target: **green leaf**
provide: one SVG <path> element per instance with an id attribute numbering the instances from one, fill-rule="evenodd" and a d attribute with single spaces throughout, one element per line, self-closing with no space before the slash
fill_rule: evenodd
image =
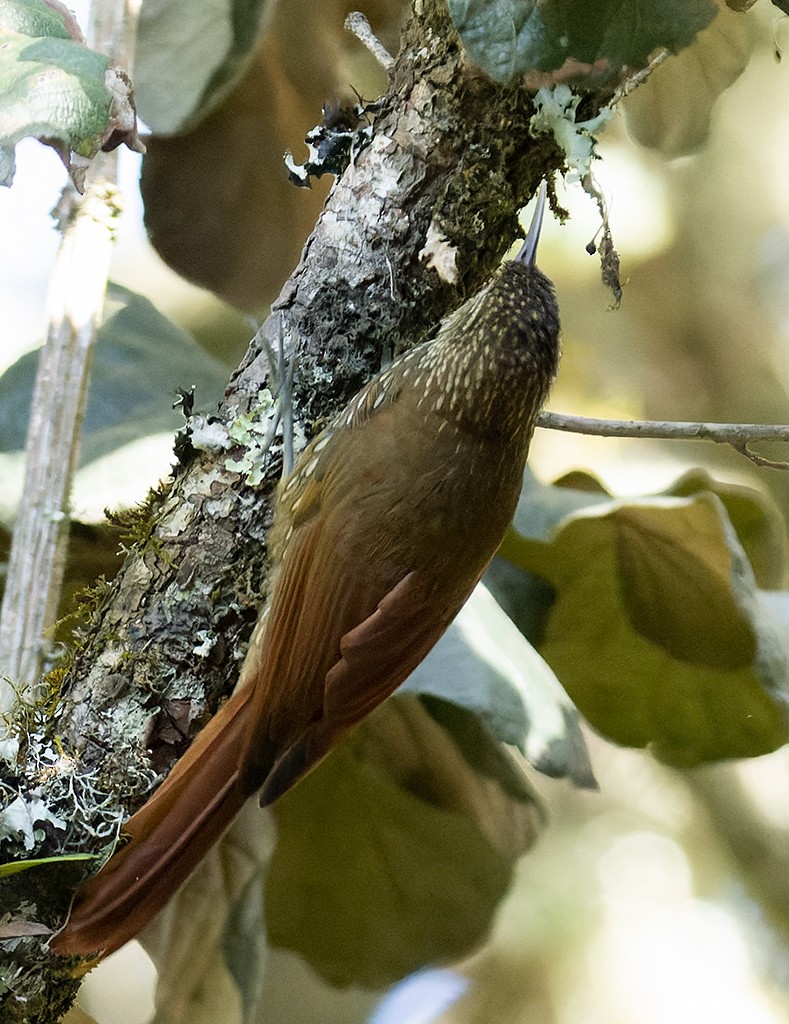
<path id="1" fill-rule="evenodd" d="M 124 74 L 111 66 L 109 58 L 86 47 L 75 21 L 68 13 L 55 11 L 40 0 L 3 0 L 0 6 L 0 184 L 11 185 L 14 173 L 14 147 L 24 137 L 36 137 L 56 149 L 80 189 L 89 162 L 104 145 L 125 142 L 133 149 L 143 149 L 136 136 L 136 121 L 130 83 Z"/>
<path id="2" fill-rule="evenodd" d="M 708 472 L 696 469 L 688 472 L 681 477 L 665 491 L 666 495 L 683 497 L 708 492 L 714 493 L 722 502 L 750 563 L 759 586 L 763 588 L 777 588 L 782 586 L 786 580 L 787 540 L 783 517 L 780 510 L 769 496 L 747 486 L 714 480 Z"/>
<path id="3" fill-rule="evenodd" d="M 42 858 L 23 860 L 2 864 L 0 864 L 0 878 L 19 873 L 42 865 L 75 861 L 92 860 L 96 859 L 96 855 L 90 854 L 69 854 L 71 855 L 54 856 Z"/>
<path id="4" fill-rule="evenodd" d="M 550 668 L 532 647 L 485 587 L 478 586 L 445 635 L 397 692 L 435 695 L 467 709 L 480 719 L 499 740 L 519 747 L 533 767 L 553 777 L 569 777 L 579 786 L 593 787 L 596 783 L 575 709 Z"/>
<path id="5" fill-rule="evenodd" d="M 722 501 L 707 489 L 683 498 L 656 497 L 630 501 L 597 500 L 590 505 L 588 493 L 543 496 L 532 484 L 518 512 L 519 527 L 528 521 L 528 494 L 537 507 L 535 518 L 542 541 L 513 532 L 503 550 L 521 569 L 543 575 L 555 592 L 539 648 L 581 712 L 602 734 L 623 745 L 652 747 L 658 758 L 684 766 L 721 758 L 754 756 L 773 750 L 788 740 L 787 697 L 788 661 L 778 628 L 766 615 L 751 567 Z M 767 523 L 769 514 L 757 498 L 738 488 L 726 496 L 736 518 L 743 524 L 752 552 L 760 555 L 779 543 Z M 546 536 L 547 522 L 561 503 L 569 511 Z M 692 491 L 706 478 L 683 477 L 675 489 Z"/>
<path id="6" fill-rule="evenodd" d="M 185 7 L 181 0 L 164 0 L 155 4 L 144 4 L 140 15 L 135 66 L 136 98 L 141 117 L 155 133 L 172 134 L 196 123 L 222 98 L 245 68 L 274 5 L 270 0 L 195 0 Z"/>
<path id="7" fill-rule="evenodd" d="M 57 37 L 65 39 L 80 39 L 80 33 L 69 11 L 65 9 L 57 10 L 43 0 L 0 0 L 0 31 L 17 33 L 31 37 Z"/>
<path id="8" fill-rule="evenodd" d="M 182 414 L 172 408 L 180 388 L 188 389 L 194 384 L 197 409 L 211 409 L 221 395 L 227 380 L 228 371 L 222 363 L 205 353 L 187 333 L 168 320 L 146 299 L 118 286 L 113 286 L 110 295 L 117 308 L 101 328 L 96 342 L 83 434 L 81 461 L 85 464 L 138 438 L 161 432 L 175 432 L 184 422 Z M 18 360 L 0 379 L 0 451 L 12 451 L 23 448 L 37 364 L 37 353 L 29 353 Z"/>
<path id="9" fill-rule="evenodd" d="M 514 861 L 533 840 L 543 817 L 523 780 L 519 796 L 471 768 L 447 732 L 437 724 L 414 697 L 398 696 L 386 702 L 342 743 L 329 758 L 273 807 L 278 826 L 277 844 L 266 876 L 265 913 L 271 944 L 295 951 L 332 984 L 383 987 L 428 963 L 455 961 L 473 950 L 487 935 L 496 907 L 507 891 Z"/>
<path id="10" fill-rule="evenodd" d="M 498 81 L 506 82 L 517 74 L 528 71 L 552 72 L 562 68 L 566 61 L 573 61 L 583 67 L 574 69 L 599 79 L 617 78 L 624 67 L 635 69 L 645 66 L 652 51 L 661 46 L 675 52 L 690 44 L 696 34 L 712 20 L 718 10 L 712 0 L 601 0 L 591 4 L 586 0 L 449 0 L 450 15 L 472 60 Z"/>
<path id="11" fill-rule="evenodd" d="M 756 637 L 745 608 L 740 605 L 736 583 L 747 587 L 750 570 L 743 565 L 734 568 L 732 553 L 723 534 L 720 512 L 716 502 L 706 499 L 678 506 L 624 506 L 613 511 L 606 521 L 614 527 L 614 540 L 625 609 L 633 628 L 677 659 L 702 666 L 732 670 L 751 665 L 756 653 Z"/>
<path id="12" fill-rule="evenodd" d="M 610 495 L 596 484 L 594 478 L 585 475 L 570 477 L 573 486 L 562 480 L 551 486 L 540 483 L 527 467 L 519 500 L 513 520 L 513 543 L 519 538 L 543 540 L 548 538 L 556 524 L 572 513 L 610 501 Z"/>

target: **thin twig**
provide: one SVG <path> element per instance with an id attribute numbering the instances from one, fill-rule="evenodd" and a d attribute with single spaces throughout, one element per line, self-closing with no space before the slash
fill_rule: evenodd
<path id="1" fill-rule="evenodd" d="M 611 101 L 612 106 L 631 93 L 635 88 L 646 80 L 656 68 L 666 60 L 670 55 L 669 49 L 662 49 L 651 59 L 646 67 L 641 69 L 625 80 L 617 89 Z"/>
<path id="2" fill-rule="evenodd" d="M 542 411 L 536 424 L 543 428 L 596 436 L 686 440 L 704 440 L 727 444 L 759 466 L 778 469 L 789 469 L 789 463 L 771 460 L 752 452 L 748 445 L 758 441 L 789 442 L 789 425 L 733 423 L 715 423 L 641 420 L 617 420 L 597 419 Z"/>
<path id="3" fill-rule="evenodd" d="M 348 14 L 344 23 L 345 29 L 355 35 L 388 73 L 395 64 L 394 59 L 375 34 L 366 16 L 357 10 Z"/>

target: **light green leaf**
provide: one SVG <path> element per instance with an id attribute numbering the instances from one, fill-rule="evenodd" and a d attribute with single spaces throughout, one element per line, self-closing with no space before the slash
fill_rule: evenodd
<path id="1" fill-rule="evenodd" d="M 612 511 L 606 522 L 612 526 L 626 613 L 635 631 L 659 645 L 678 660 L 714 668 L 735 669 L 751 665 L 756 652 L 756 637 L 745 608 L 740 605 L 737 590 L 753 585 L 749 566 L 743 557 L 737 567 L 723 530 L 718 502 L 704 499 L 671 507 L 627 505 Z"/>
<path id="2" fill-rule="evenodd" d="M 270 0 L 196 0 L 186 6 L 179 0 L 163 0 L 163 2 L 144 4 L 141 11 L 135 66 L 135 93 L 140 116 L 155 133 L 172 134 L 198 122 L 225 94 L 245 68 L 274 5 Z"/>
<path id="3" fill-rule="evenodd" d="M 746 554 L 760 588 L 779 588 L 786 582 L 787 548 L 786 530 L 781 512 L 769 496 L 748 486 L 714 480 L 708 472 L 696 469 L 689 471 L 672 484 L 664 493 L 671 496 L 689 496 L 711 491 L 722 501 L 729 519 Z"/>
<path id="4" fill-rule="evenodd" d="M 651 746 L 659 758 L 681 766 L 728 757 L 755 756 L 774 749 L 789 739 L 787 709 L 788 658 L 775 629 L 765 616 L 753 572 L 720 498 L 703 489 L 685 498 L 658 497 L 615 502 L 581 492 L 545 498 L 533 484 L 519 510 L 519 525 L 528 520 L 528 494 L 538 506 L 535 533 L 544 533 L 553 508 L 578 506 L 558 520 L 546 539 L 538 540 L 514 533 L 504 547 L 505 554 L 524 570 L 542 575 L 553 587 L 554 597 L 538 647 L 580 710 L 597 729 L 616 742 L 632 746 Z M 736 517 L 746 524 L 752 552 L 772 549 L 775 540 L 759 512 L 760 504 L 740 491 L 727 495 Z M 676 488 L 692 491 L 702 479 L 686 477 Z"/>
<path id="5" fill-rule="evenodd" d="M 0 31 L 17 33 L 31 37 L 51 37 L 80 40 L 80 31 L 67 9 L 57 10 L 43 0 L 0 0 Z"/>
<path id="6" fill-rule="evenodd" d="M 598 80 L 616 78 L 624 67 L 637 68 L 644 67 L 651 52 L 661 46 L 675 52 L 688 45 L 699 31 L 711 21 L 718 9 L 712 0 L 611 0 L 598 0 L 593 5 L 586 0 L 449 0 L 450 14 L 471 59 L 496 80 L 506 82 L 519 73 L 529 71 L 554 72 L 568 61 L 577 62 L 576 73 L 584 71 Z"/>
<path id="7" fill-rule="evenodd" d="M 550 668 L 528 642 L 485 587 L 479 585 L 445 635 L 398 691 L 434 695 L 470 710 L 503 742 L 518 746 L 532 765 L 546 774 L 556 777 L 568 776 L 579 786 L 595 786 L 594 777 L 575 709 Z"/>
<path id="8" fill-rule="evenodd" d="M 143 149 L 136 136 L 136 122 L 130 83 L 125 75 L 110 64 L 109 58 L 87 48 L 73 19 L 50 8 L 39 0 L 4 0 L 0 7 L 0 184 L 11 185 L 14 173 L 14 147 L 24 137 L 36 137 L 55 148 L 80 189 L 89 162 L 111 137 L 113 146 L 125 141 L 133 149 Z"/>
<path id="9" fill-rule="evenodd" d="M 573 487 L 560 481 L 552 486 L 540 483 L 527 467 L 524 478 L 520 497 L 513 521 L 514 532 L 513 541 L 519 538 L 546 540 L 556 524 L 572 513 L 604 503 L 610 499 L 610 495 L 598 486 L 594 486 L 594 478 L 583 475 L 580 480 L 575 475 Z"/>
<path id="10" fill-rule="evenodd" d="M 53 856 L 49 857 L 23 860 L 2 864 L 0 864 L 0 878 L 12 875 L 27 870 L 48 864 L 96 859 L 96 855 L 88 854 L 71 854 L 69 855 Z"/>

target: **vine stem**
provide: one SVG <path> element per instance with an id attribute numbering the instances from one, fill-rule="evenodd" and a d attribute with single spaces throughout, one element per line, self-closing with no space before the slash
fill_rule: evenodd
<path id="1" fill-rule="evenodd" d="M 768 459 L 750 450 L 750 444 L 760 441 L 789 442 L 789 425 L 773 424 L 723 423 L 640 420 L 616 420 L 591 418 L 543 411 L 538 418 L 537 425 L 542 428 L 597 436 L 683 440 L 705 440 L 728 445 L 760 467 L 789 470 L 789 462 Z"/>

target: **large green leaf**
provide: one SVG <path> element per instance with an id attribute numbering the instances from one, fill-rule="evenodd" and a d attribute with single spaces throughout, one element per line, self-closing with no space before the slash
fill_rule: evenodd
<path id="1" fill-rule="evenodd" d="M 517 746 L 538 770 L 555 777 L 569 776 L 578 786 L 594 786 L 594 777 L 575 709 L 550 668 L 529 643 L 485 587 L 479 586 L 441 640 L 398 691 L 437 696 L 470 710 L 503 742 Z"/>
<path id="2" fill-rule="evenodd" d="M 518 779 L 514 762 L 505 785 L 498 781 L 500 770 L 498 742 L 480 732 L 475 739 L 477 767 L 472 768 L 449 730 L 438 724 L 415 697 L 397 696 L 386 702 L 342 743 L 327 760 L 273 807 L 278 823 L 277 845 L 266 878 L 265 913 L 271 944 L 294 950 L 332 984 L 381 987 L 428 963 L 454 961 L 472 951 L 486 937 L 497 905 L 507 891 L 514 861 L 533 841 L 542 823 L 542 814 L 523 776 Z M 494 761 L 496 778 L 487 773 Z"/>
<path id="3" fill-rule="evenodd" d="M 161 432 L 173 432 L 183 425 L 183 415 L 172 408 L 180 387 L 187 390 L 194 384 L 197 408 L 210 409 L 222 394 L 229 373 L 224 365 L 204 352 L 188 334 L 168 320 L 146 299 L 114 285 L 110 294 L 115 309 L 100 330 L 95 347 L 81 452 L 82 464 L 87 463 L 138 438 Z M 23 448 L 37 364 L 36 352 L 23 355 L 0 379 L 0 451 L 13 451 Z"/>
<path id="4" fill-rule="evenodd" d="M 779 509 L 767 495 L 748 486 L 714 480 L 708 472 L 698 469 L 687 472 L 664 491 L 666 495 L 687 497 L 707 491 L 716 494 L 725 507 L 727 515 L 747 556 L 759 586 L 765 588 L 780 588 L 787 582 L 787 540 L 783 517 Z"/>
<path id="5" fill-rule="evenodd" d="M 162 0 L 162 2 L 142 4 L 135 67 L 135 90 L 141 117 L 155 133 L 171 134 L 195 123 L 216 104 L 243 71 L 274 5 L 270 0 L 194 0 L 186 6 L 179 0 Z"/>
<path id="6" fill-rule="evenodd" d="M 645 66 L 652 51 L 662 46 L 675 52 L 690 44 L 696 34 L 712 20 L 718 8 L 711 0 L 600 0 L 593 3 L 583 0 L 448 0 L 451 17 L 472 60 L 498 81 L 505 82 L 517 74 L 528 71 L 552 72 L 562 68 L 566 61 L 574 61 L 599 79 L 617 78 L 624 67 L 636 69 Z"/>
<path id="7" fill-rule="evenodd" d="M 554 594 L 539 648 L 582 713 L 606 736 L 624 745 L 651 746 L 659 758 L 681 766 L 728 757 L 754 756 L 772 750 L 789 739 L 787 709 L 788 658 L 781 628 L 765 611 L 752 568 L 726 509 L 743 527 L 753 559 L 767 564 L 770 554 L 780 562 L 784 549 L 783 536 L 774 529 L 770 505 L 742 488 L 722 488 L 722 498 L 702 488 L 708 478 L 687 476 L 673 488 L 689 496 L 616 501 L 589 492 L 544 490 L 530 482 L 518 511 L 515 527 L 502 552 L 523 570 L 540 575 L 550 583 Z"/>
<path id="8" fill-rule="evenodd" d="M 756 634 L 738 591 L 738 584 L 746 587 L 750 569 L 744 564 L 734 565 L 734 545 L 727 545 L 717 501 L 703 499 L 690 503 L 618 507 L 605 517 L 612 530 L 624 607 L 631 624 L 639 634 L 662 647 L 676 659 L 706 667 L 734 670 L 752 665 L 756 651 Z"/>
<path id="9" fill-rule="evenodd" d="M 125 142 L 133 149 L 143 149 L 137 138 L 131 87 L 127 77 L 112 66 L 109 58 L 86 47 L 75 21 L 65 9 L 61 12 L 40 0 L 1 0 L 0 5 L 0 184 L 11 185 L 14 173 L 14 146 L 22 139 L 29 136 L 38 138 L 55 148 L 80 188 L 88 161 L 103 147 Z"/>
<path id="10" fill-rule="evenodd" d="M 693 469 L 685 473 L 663 491 L 645 497 L 645 501 L 665 497 L 687 497 L 704 493 L 713 493 L 720 499 L 752 566 L 760 588 L 778 588 L 786 582 L 787 540 L 783 517 L 774 502 L 764 493 L 747 486 L 714 479 L 705 469 Z M 512 530 L 502 547 L 505 553 L 522 538 L 545 541 L 565 518 L 608 502 L 612 496 L 594 476 L 581 471 L 572 472 L 549 486 L 539 482 L 527 468 Z"/>

